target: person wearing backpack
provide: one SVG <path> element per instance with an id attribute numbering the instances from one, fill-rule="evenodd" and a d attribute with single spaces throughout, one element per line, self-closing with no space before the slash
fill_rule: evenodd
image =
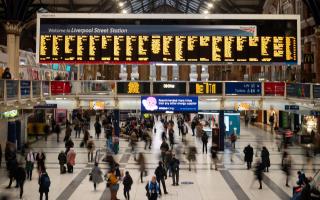
<path id="1" fill-rule="evenodd" d="M 164 169 L 162 161 L 159 161 L 159 166 L 156 168 L 155 173 L 157 181 L 159 185 L 159 193 L 161 196 L 161 188 L 160 184 L 161 182 L 163 187 L 164 193 L 164 194 L 168 194 L 167 190 L 166 189 L 165 180 L 167 177 L 165 167 Z"/>
<path id="2" fill-rule="evenodd" d="M 160 192 L 160 188 L 158 182 L 157 184 L 156 178 L 157 177 L 153 176 L 151 181 L 149 181 L 145 187 L 145 188 L 147 192 L 147 196 L 148 200 L 157 200 L 158 196 Z"/>
<path id="3" fill-rule="evenodd" d="M 62 174 L 66 173 L 66 169 L 65 164 L 67 163 L 67 159 L 66 155 L 64 151 L 61 151 L 58 156 L 59 163 L 60 167 L 60 174 Z"/>
<path id="4" fill-rule="evenodd" d="M 123 179 L 124 191 L 124 195 L 126 199 L 126 200 L 130 200 L 130 195 L 129 193 L 131 189 L 131 187 L 133 183 L 132 177 L 130 175 L 128 171 L 127 172 L 126 170 L 125 175 Z"/>
<path id="5" fill-rule="evenodd" d="M 206 132 L 202 130 L 202 135 L 201 139 L 202 139 L 203 146 L 202 150 L 203 148 L 203 155 L 205 151 L 207 155 L 207 148 L 208 140 L 208 136 Z"/>
<path id="6" fill-rule="evenodd" d="M 48 200 L 48 196 L 49 190 L 51 183 L 50 179 L 46 171 L 44 169 L 40 174 L 38 183 L 39 185 L 40 200 L 42 200 L 43 196 L 44 193 L 45 195 L 45 199 Z"/>

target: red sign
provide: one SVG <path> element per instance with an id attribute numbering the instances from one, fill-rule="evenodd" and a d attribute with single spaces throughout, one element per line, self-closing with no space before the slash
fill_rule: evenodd
<path id="1" fill-rule="evenodd" d="M 52 81 L 51 84 L 51 93 L 52 95 L 69 94 L 71 93 L 71 87 L 70 82 L 56 81 Z"/>
<path id="2" fill-rule="evenodd" d="M 264 94 L 267 96 L 284 96 L 285 88 L 285 83 L 283 82 L 265 82 L 264 85 Z"/>

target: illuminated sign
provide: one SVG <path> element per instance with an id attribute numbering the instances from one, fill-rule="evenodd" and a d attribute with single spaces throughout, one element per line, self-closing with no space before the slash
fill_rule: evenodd
<path id="1" fill-rule="evenodd" d="M 189 85 L 189 92 L 190 94 L 203 95 L 215 95 L 222 94 L 222 83 L 220 82 L 190 82 Z"/>
<path id="2" fill-rule="evenodd" d="M 286 88 L 287 97 L 310 97 L 310 84 L 293 83 L 287 83 Z"/>
<path id="3" fill-rule="evenodd" d="M 320 85 L 313 85 L 313 98 L 320 98 Z"/>
<path id="4" fill-rule="evenodd" d="M 105 102 L 101 101 L 90 101 L 89 104 L 89 108 L 95 110 L 103 110 L 105 107 Z"/>
<path id="5" fill-rule="evenodd" d="M 130 95 L 139 94 L 149 94 L 150 92 L 150 83 L 148 82 L 138 82 L 133 81 L 129 82 L 117 82 L 117 93 L 120 94 L 126 94 Z"/>
<path id="6" fill-rule="evenodd" d="M 186 94 L 186 83 L 184 82 L 154 82 L 153 85 L 153 93 L 156 94 Z"/>
<path id="7" fill-rule="evenodd" d="M 264 85 L 264 94 L 267 96 L 284 96 L 285 90 L 285 83 L 283 82 L 265 82 Z"/>
<path id="8" fill-rule="evenodd" d="M 225 91 L 226 95 L 261 95 L 261 91 L 262 91 L 260 82 L 226 82 L 225 85 Z"/>
<path id="9" fill-rule="evenodd" d="M 141 99 L 141 112 L 197 112 L 198 110 L 198 97 L 194 96 L 142 96 Z"/>

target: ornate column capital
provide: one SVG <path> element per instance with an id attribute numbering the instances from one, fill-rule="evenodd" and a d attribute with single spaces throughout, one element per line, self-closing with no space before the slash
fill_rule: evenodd
<path id="1" fill-rule="evenodd" d="M 11 34 L 20 35 L 21 31 L 22 31 L 23 27 L 22 27 L 20 22 L 12 22 L 6 21 L 8 22 L 4 23 L 4 27 L 6 31 L 7 34 Z"/>

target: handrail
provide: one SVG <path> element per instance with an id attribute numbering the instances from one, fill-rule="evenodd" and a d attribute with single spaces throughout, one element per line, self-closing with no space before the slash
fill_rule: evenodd
<path id="1" fill-rule="evenodd" d="M 52 81 L 34 80 L 10 80 L 0 79 L 0 103 L 4 103 L 8 101 L 15 101 L 32 100 L 38 98 L 43 99 L 62 95 L 68 97 L 68 96 L 89 95 L 101 95 L 113 97 L 121 96 L 142 95 L 154 95 L 154 86 L 158 83 L 166 83 L 170 84 L 179 83 L 185 83 L 185 93 L 181 94 L 182 95 L 214 96 L 224 98 L 232 98 L 236 96 L 226 94 L 226 83 L 230 82 L 249 83 L 261 83 L 261 93 L 253 95 L 237 95 L 237 97 L 248 97 L 246 96 L 262 98 L 273 97 L 286 99 L 297 98 L 306 100 L 310 100 L 314 102 L 320 102 L 320 96 L 315 96 L 314 91 L 320 94 L 320 84 L 316 83 L 296 83 L 276 81 L 269 82 L 263 81 L 264 82 L 252 81 L 147 81 L 133 81 L 111 80 L 56 80 Z M 221 92 L 218 94 L 195 94 L 190 92 L 191 90 L 190 86 L 195 83 L 221 83 Z M 122 84 L 137 83 L 141 84 L 145 83 L 149 83 L 147 93 L 124 93 L 119 91 L 118 83 Z M 274 95 L 267 95 L 265 92 L 265 83 L 284 83 L 284 95 L 278 95 L 276 91 Z M 307 87 L 307 91 L 302 91 L 301 90 L 301 95 L 293 96 L 288 95 L 288 85 L 295 87 Z M 303 97 L 304 94 L 308 97 Z M 274 87 L 280 87 L 279 85 Z M 300 89 L 304 90 L 305 88 Z"/>

